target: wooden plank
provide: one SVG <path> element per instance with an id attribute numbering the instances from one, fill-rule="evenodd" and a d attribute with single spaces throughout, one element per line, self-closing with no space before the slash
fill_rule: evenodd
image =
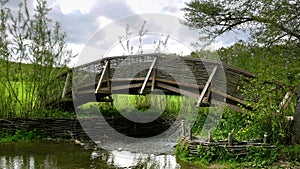
<path id="1" fill-rule="evenodd" d="M 244 75 L 248 77 L 254 77 L 254 75 L 252 73 L 238 67 L 233 66 L 220 61 L 204 59 L 196 58 L 186 57 L 181 58 L 186 62 L 199 62 L 199 61 L 203 63 L 204 65 L 208 65 L 209 63 L 209 65 L 222 66 L 225 70 L 226 68 Z"/>
<path id="2" fill-rule="evenodd" d="M 69 76 L 70 76 L 68 71 L 67 76 L 65 82 L 64 88 L 63 89 L 62 98 L 64 99 L 67 92 L 67 91 L 69 84 Z"/>
<path id="3" fill-rule="evenodd" d="M 141 89 L 139 93 L 139 94 L 143 94 L 143 92 L 150 77 L 150 76 L 155 64 L 156 64 L 157 58 L 156 56 L 154 59 L 155 60 L 153 60 L 148 72 L 145 79 Z"/>
<path id="4" fill-rule="evenodd" d="M 154 79 L 159 82 L 161 82 L 177 85 L 191 88 L 198 89 L 203 89 L 204 87 L 203 85 L 199 85 L 186 83 L 182 82 L 177 82 L 165 79 L 158 78 Z M 211 92 L 216 94 L 227 98 L 242 104 L 244 105 L 245 103 L 246 102 L 242 100 L 226 93 L 224 93 L 220 91 L 213 89 L 211 89 Z"/>
<path id="5" fill-rule="evenodd" d="M 214 76 L 216 72 L 218 67 L 216 65 L 213 69 L 213 70 L 208 79 L 205 85 L 203 90 L 202 91 L 196 104 L 196 107 L 199 107 L 201 102 L 202 102 L 203 99 L 205 94 L 207 91 L 207 90 L 209 87 Z"/>
<path id="6" fill-rule="evenodd" d="M 284 107 L 288 106 L 286 104 L 290 97 L 290 93 L 288 92 L 287 92 L 282 100 L 280 104 L 280 112 Z"/>
<path id="7" fill-rule="evenodd" d="M 111 90 L 111 86 L 110 77 L 110 70 L 109 72 L 110 68 L 110 65 L 111 61 L 110 60 L 106 61 L 108 62 L 106 70 L 107 69 L 108 70 L 107 73 L 107 85 L 109 89 L 110 90 Z"/>
<path id="8" fill-rule="evenodd" d="M 135 55 L 128 55 L 116 56 L 103 58 L 87 63 L 82 64 L 75 67 L 76 69 L 84 67 L 86 67 L 93 64 L 97 64 L 103 61 L 108 60 L 112 60 L 125 59 L 129 57 L 130 58 L 148 57 L 148 56 L 152 57 L 156 57 L 161 56 L 161 54 L 153 53 L 151 54 Z"/>
<path id="9" fill-rule="evenodd" d="M 209 99 L 211 95 L 211 88 L 212 88 L 210 84 L 208 90 L 206 93 L 203 99 L 203 101 L 207 102 L 208 103 L 209 103 Z"/>
<path id="10" fill-rule="evenodd" d="M 143 81 L 146 79 L 144 77 L 136 78 L 128 78 L 124 77 L 126 78 L 115 78 L 111 79 L 112 82 L 127 81 Z M 153 79 L 151 77 L 150 76 L 149 80 Z M 107 81 L 108 80 L 104 80 L 103 82 Z"/>
<path id="11" fill-rule="evenodd" d="M 139 83 L 135 84 L 126 85 L 116 86 L 112 86 L 111 90 L 113 91 L 118 90 L 130 89 L 134 88 L 138 88 L 142 86 L 142 83 Z M 151 83 L 149 82 L 145 85 L 147 86 L 151 86 Z"/>
<path id="12" fill-rule="evenodd" d="M 173 92 L 187 96 L 195 98 L 198 98 L 199 96 L 200 95 L 191 92 L 180 89 L 173 86 L 172 86 L 158 82 L 157 82 L 156 86 L 170 91 Z"/>
<path id="13" fill-rule="evenodd" d="M 223 93 L 223 92 L 212 89 L 211 92 L 217 94 L 221 96 L 226 97 L 226 99 L 230 99 L 237 102 L 242 104 L 245 105 L 246 104 L 245 101 L 244 101 L 240 99 L 230 95 L 226 93 Z"/>
<path id="14" fill-rule="evenodd" d="M 166 79 L 159 78 L 155 77 L 157 78 L 155 80 L 157 81 L 171 84 L 176 85 L 187 87 L 192 88 L 199 89 L 203 89 L 204 87 L 203 85 L 191 84 L 192 83 L 178 82 Z"/>
<path id="15" fill-rule="evenodd" d="M 89 94 L 98 94 L 96 93 L 101 94 L 109 94 L 112 92 L 108 89 L 110 88 L 105 87 L 107 88 L 100 88 L 97 92 L 97 93 L 92 92 L 91 89 L 83 90 L 78 90 L 76 93 L 76 95 Z"/>
<path id="16" fill-rule="evenodd" d="M 98 91 L 100 88 L 104 77 L 105 73 L 107 70 L 109 63 L 106 59 L 105 62 L 104 70 L 103 70 L 98 83 L 95 93 L 98 93 Z"/>
<path id="17" fill-rule="evenodd" d="M 151 91 L 154 91 L 155 85 L 155 73 L 156 75 L 155 69 L 153 69 L 152 74 L 152 78 Z"/>

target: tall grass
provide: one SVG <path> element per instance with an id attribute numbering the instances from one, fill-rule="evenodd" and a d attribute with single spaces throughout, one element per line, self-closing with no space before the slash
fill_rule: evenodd
<path id="1" fill-rule="evenodd" d="M 200 114 L 201 118 L 206 117 L 207 108 L 196 108 L 194 104 L 196 100 L 192 98 L 184 97 L 186 96 L 162 95 L 126 95 L 118 94 L 113 96 L 114 101 L 112 105 L 110 102 L 90 103 L 81 106 L 81 109 L 87 110 L 87 114 L 82 113 L 80 116 L 86 116 L 84 115 L 91 116 L 95 115 L 97 116 L 99 112 L 105 116 L 115 116 L 134 113 L 142 114 L 151 113 L 160 113 L 160 117 L 171 120 L 180 119 L 185 119 L 188 124 L 194 124 Z"/>
<path id="2" fill-rule="evenodd" d="M 15 81 L 8 82 L 2 81 L 0 84 L 0 91 L 2 95 L 1 94 L 0 101 L 0 110 L 1 110 L 0 114 L 0 118 L 27 117 L 31 118 L 32 117 L 56 117 L 61 115 L 61 117 L 66 116 L 66 113 L 61 112 L 53 108 L 49 110 L 45 109 L 40 109 L 38 103 L 39 105 L 42 100 L 44 102 L 49 100 L 49 98 L 41 98 L 41 96 L 39 92 L 32 92 L 32 86 L 35 86 L 34 82 L 14 82 Z"/>

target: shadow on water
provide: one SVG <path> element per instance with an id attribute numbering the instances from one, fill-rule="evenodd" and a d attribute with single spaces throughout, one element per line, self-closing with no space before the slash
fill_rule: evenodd
<path id="1" fill-rule="evenodd" d="M 176 163 L 176 159 L 174 155 L 158 155 L 138 153 L 134 153 L 127 151 L 121 151 L 115 150 L 110 152 L 103 150 L 86 150 L 83 148 L 70 142 L 15 142 L 11 143 L 4 143 L 0 144 L 0 168 L 3 169 L 57 169 L 91 169 L 102 169 L 125 168 L 163 168 L 161 169 L 170 168 L 180 168 L 179 164 Z"/>

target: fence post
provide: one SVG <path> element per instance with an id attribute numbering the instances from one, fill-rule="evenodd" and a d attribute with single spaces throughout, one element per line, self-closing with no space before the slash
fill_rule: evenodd
<path id="1" fill-rule="evenodd" d="M 228 143 L 231 147 L 233 144 L 233 134 L 232 133 L 228 133 Z"/>
<path id="2" fill-rule="evenodd" d="M 181 133 L 182 137 L 185 137 L 185 120 L 181 120 Z"/>
<path id="3" fill-rule="evenodd" d="M 263 143 L 266 144 L 267 144 L 268 140 L 267 141 L 268 137 L 267 133 L 265 133 L 264 136 Z"/>
<path id="4" fill-rule="evenodd" d="M 212 134 L 211 130 L 209 130 L 208 137 L 208 141 L 209 143 L 212 142 Z"/>
<path id="5" fill-rule="evenodd" d="M 189 124 L 189 140 L 193 141 L 192 140 L 193 138 L 192 135 L 192 126 L 193 125 Z"/>

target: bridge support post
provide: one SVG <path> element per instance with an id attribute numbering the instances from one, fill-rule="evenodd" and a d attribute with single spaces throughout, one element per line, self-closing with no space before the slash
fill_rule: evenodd
<path id="1" fill-rule="evenodd" d="M 215 66 L 212 71 L 212 72 L 209 77 L 201 93 L 197 102 L 196 103 L 196 107 L 200 107 L 200 105 L 205 95 L 205 94 L 209 88 L 211 84 L 211 82 L 217 70 L 217 66 Z"/>
<path id="2" fill-rule="evenodd" d="M 69 84 L 69 75 L 70 77 L 69 73 L 70 74 L 68 71 L 67 76 L 65 82 L 64 89 L 63 87 L 62 99 L 64 99 L 67 92 L 67 91 Z"/>
<path id="3" fill-rule="evenodd" d="M 185 120 L 181 120 L 181 135 L 184 139 L 185 135 Z"/>
<path id="4" fill-rule="evenodd" d="M 99 91 L 104 78 L 105 73 L 107 70 L 109 66 L 109 61 L 107 60 L 105 60 L 105 63 L 104 68 L 102 72 L 99 80 L 97 86 L 95 93 L 99 93 L 97 92 Z"/>
<path id="5" fill-rule="evenodd" d="M 151 88 L 151 92 L 154 91 L 155 85 L 155 69 L 153 69 L 152 74 L 152 81 Z"/>
<path id="6" fill-rule="evenodd" d="M 157 60 L 157 57 L 155 57 L 154 60 L 153 60 L 148 72 L 145 79 L 141 89 L 140 88 L 139 94 L 143 94 L 145 88 L 148 81 L 150 77 L 151 73 L 152 72 Z"/>

